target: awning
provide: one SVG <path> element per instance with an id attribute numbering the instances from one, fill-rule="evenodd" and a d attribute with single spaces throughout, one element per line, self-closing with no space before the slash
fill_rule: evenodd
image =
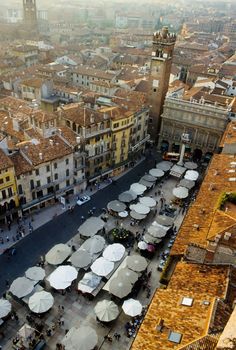
<path id="1" fill-rule="evenodd" d="M 172 176 L 179 178 L 185 173 L 186 170 L 187 169 L 178 165 L 174 165 L 171 169 L 170 174 Z"/>

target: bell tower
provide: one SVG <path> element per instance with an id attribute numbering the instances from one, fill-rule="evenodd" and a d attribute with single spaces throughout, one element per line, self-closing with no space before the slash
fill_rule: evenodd
<path id="1" fill-rule="evenodd" d="M 176 35 L 169 32 L 168 27 L 163 27 L 161 32 L 154 33 L 153 38 L 153 43 L 151 63 L 151 69 L 150 76 L 152 79 L 152 83 L 151 90 L 149 95 L 150 113 L 149 133 L 153 141 L 157 141 L 159 131 L 160 127 L 161 118 L 160 118 L 163 110 L 163 106 L 166 94 L 168 90 L 172 61 L 173 53 L 176 40 Z"/>
<path id="2" fill-rule="evenodd" d="M 24 19 L 24 23 L 28 30 L 29 29 L 30 29 L 34 31 L 37 31 L 37 15 L 36 0 L 23 0 L 23 5 Z"/>

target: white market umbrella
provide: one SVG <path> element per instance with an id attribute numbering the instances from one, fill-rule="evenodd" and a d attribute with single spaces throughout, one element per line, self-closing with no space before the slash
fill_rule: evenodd
<path id="1" fill-rule="evenodd" d="M 141 250 L 146 250 L 148 245 L 146 242 L 142 241 L 138 242 L 138 248 Z"/>
<path id="2" fill-rule="evenodd" d="M 136 204 L 130 205 L 130 209 L 134 211 L 139 214 L 143 215 L 147 215 L 150 211 L 150 208 L 149 207 L 144 205 L 140 203 Z"/>
<path id="3" fill-rule="evenodd" d="M 55 269 L 47 279 L 52 287 L 58 290 L 62 290 L 67 288 L 71 285 L 72 281 L 76 279 L 78 275 L 78 273 L 76 269 L 72 266 L 66 265 L 61 265 L 63 266 L 59 266 L 56 270 Z"/>
<path id="4" fill-rule="evenodd" d="M 150 188 L 154 186 L 154 183 L 149 181 L 147 181 L 142 178 L 139 180 L 139 184 L 140 184 L 148 188 Z"/>
<path id="5" fill-rule="evenodd" d="M 192 170 L 197 169 L 198 165 L 196 163 L 192 162 L 185 162 L 184 165 L 184 167 L 190 170 Z"/>
<path id="6" fill-rule="evenodd" d="M 174 219 L 173 218 L 166 215 L 158 215 L 156 218 L 157 223 L 159 223 L 161 225 L 166 226 L 170 226 L 174 223 Z"/>
<path id="7" fill-rule="evenodd" d="M 140 197 L 139 202 L 140 200 L 140 203 L 146 206 L 151 208 L 156 206 L 156 201 L 152 198 L 147 196 L 145 197 Z"/>
<path id="8" fill-rule="evenodd" d="M 174 188 L 172 192 L 173 192 L 173 194 L 176 198 L 183 199 L 188 197 L 189 193 L 188 189 L 184 187 L 180 187 L 182 186 Z"/>
<path id="9" fill-rule="evenodd" d="M 114 268 L 114 262 L 109 261 L 104 258 L 105 257 L 101 257 L 97 259 L 96 259 L 92 265 L 91 266 L 91 270 L 96 274 L 99 276 L 106 276 L 110 274 Z"/>
<path id="10" fill-rule="evenodd" d="M 65 261 L 69 256 L 71 253 L 71 247 L 70 247 L 66 244 L 57 244 L 49 250 L 49 252 L 45 255 L 45 259 L 49 264 L 54 265 L 58 265 Z"/>
<path id="11" fill-rule="evenodd" d="M 187 172 L 185 174 L 184 178 L 188 180 L 196 181 L 198 179 L 199 175 L 199 173 L 197 171 L 193 170 L 187 170 Z"/>
<path id="12" fill-rule="evenodd" d="M 4 318 L 5 317 L 10 313 L 12 307 L 11 303 L 7 300 L 2 298 L 1 300 L 0 298 L 0 318 Z"/>
<path id="13" fill-rule="evenodd" d="M 79 328 L 72 327 L 66 335 L 62 340 L 62 344 L 65 346 L 65 350 L 92 350 L 96 346 L 98 341 L 98 337 L 96 331 L 92 328 L 88 326 L 84 326 Z"/>
<path id="14" fill-rule="evenodd" d="M 109 322 L 117 318 L 119 314 L 119 309 L 117 305 L 112 301 L 108 300 L 104 300 L 97 303 L 94 309 L 95 313 L 99 320 L 105 322 Z"/>
<path id="15" fill-rule="evenodd" d="M 165 172 L 170 170 L 173 165 L 173 163 L 169 161 L 161 161 L 161 162 L 156 164 L 156 168 L 161 170 L 165 171 Z"/>
<path id="16" fill-rule="evenodd" d="M 126 218 L 128 216 L 128 212 L 126 211 L 122 211 L 124 212 L 120 212 L 119 211 L 118 216 L 122 218 Z"/>
<path id="17" fill-rule="evenodd" d="M 139 255 L 131 255 L 133 256 L 128 256 L 126 260 L 127 267 L 134 271 L 139 272 L 144 271 L 146 268 L 148 264 L 145 258 Z"/>
<path id="18" fill-rule="evenodd" d="M 149 235 L 153 236 L 155 238 L 161 238 L 165 237 L 166 233 L 166 231 L 163 227 L 163 229 L 160 227 L 152 225 L 150 225 L 147 231 Z"/>
<path id="19" fill-rule="evenodd" d="M 38 281 L 43 280 L 46 274 L 45 275 L 45 270 L 43 268 L 36 266 L 30 268 L 25 272 L 25 276 L 29 279 L 30 279 L 34 281 Z"/>
<path id="20" fill-rule="evenodd" d="M 145 235 L 143 237 L 144 241 L 149 244 L 157 244 L 161 242 L 161 239 L 159 238 L 154 237 L 151 235 L 147 233 L 145 233 Z"/>
<path id="21" fill-rule="evenodd" d="M 107 205 L 108 210 L 111 210 L 118 213 L 121 212 L 125 211 L 126 207 L 126 205 L 124 203 L 117 200 L 112 200 L 114 201 L 109 202 Z"/>
<path id="22" fill-rule="evenodd" d="M 86 240 L 83 244 L 83 249 L 87 250 L 90 254 L 96 254 L 102 251 L 105 245 L 105 240 L 102 236 L 98 235 L 96 235 Z"/>
<path id="23" fill-rule="evenodd" d="M 122 279 L 123 280 L 127 279 L 129 283 L 133 284 L 137 281 L 139 277 L 138 273 L 134 271 L 127 268 L 122 268 L 118 273 L 118 277 Z"/>
<path id="24" fill-rule="evenodd" d="M 111 280 L 109 287 L 109 292 L 114 295 L 120 298 L 124 298 L 126 296 L 131 292 L 133 285 L 126 279 L 120 278 L 119 276 Z"/>
<path id="25" fill-rule="evenodd" d="M 149 173 L 151 175 L 157 178 L 163 177 L 164 175 L 164 171 L 160 169 L 154 168 L 150 170 Z"/>
<path id="26" fill-rule="evenodd" d="M 36 330 L 29 325 L 28 324 L 24 324 L 20 329 L 18 332 L 18 335 L 24 339 L 26 339 L 30 337 L 35 331 Z"/>
<path id="27" fill-rule="evenodd" d="M 155 179 L 157 178 L 149 174 L 147 174 L 143 176 L 140 180 L 143 180 L 148 182 L 152 182 L 152 183 L 156 182 L 157 179 Z"/>
<path id="28" fill-rule="evenodd" d="M 132 210 L 130 211 L 130 215 L 133 219 L 138 220 L 142 220 L 146 218 L 146 215 L 137 213 L 136 211 Z"/>
<path id="29" fill-rule="evenodd" d="M 126 191 L 120 194 L 118 198 L 120 202 L 129 203 L 137 198 L 137 194 L 134 192 L 130 190 L 131 191 Z"/>
<path id="30" fill-rule="evenodd" d="M 20 277 L 16 279 L 15 279 L 11 285 L 9 291 L 14 295 L 19 298 L 21 298 L 29 294 L 33 291 L 34 287 L 34 283 L 33 281 L 28 279 L 25 277 Z"/>
<path id="31" fill-rule="evenodd" d="M 190 190 L 191 189 L 195 186 L 195 181 L 184 179 L 183 179 L 179 182 L 178 186 L 181 186 L 186 188 Z"/>
<path id="32" fill-rule="evenodd" d="M 103 220 L 98 217 L 90 217 L 80 226 L 78 230 L 81 235 L 87 237 L 91 237 L 93 236 L 101 230 L 102 230 L 105 224 Z"/>
<path id="33" fill-rule="evenodd" d="M 80 249 L 73 253 L 70 259 L 72 265 L 78 268 L 81 268 L 86 267 L 91 263 L 92 259 L 92 257 L 88 251 Z"/>
<path id="34" fill-rule="evenodd" d="M 124 301 L 122 308 L 125 314 L 130 316 L 133 317 L 140 315 L 142 311 L 142 304 L 137 300 L 131 298 L 129 299 Z"/>
<path id="35" fill-rule="evenodd" d="M 31 311 L 35 313 L 42 313 L 46 312 L 53 306 L 54 300 L 53 295 L 52 297 L 51 293 L 45 291 L 41 291 L 33 294 L 29 299 L 29 300 L 28 304 Z"/>
<path id="36" fill-rule="evenodd" d="M 125 247 L 122 244 L 118 243 L 113 243 L 115 244 L 108 245 L 103 252 L 103 257 L 108 260 L 111 261 L 115 262 L 121 260 L 124 255 L 125 251 Z"/>
<path id="37" fill-rule="evenodd" d="M 146 191 L 147 187 L 141 184 L 137 183 L 133 183 L 130 187 L 130 190 L 134 192 L 138 195 L 141 195 Z"/>

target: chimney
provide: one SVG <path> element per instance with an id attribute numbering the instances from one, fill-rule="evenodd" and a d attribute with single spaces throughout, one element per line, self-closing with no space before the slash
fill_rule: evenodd
<path id="1" fill-rule="evenodd" d="M 49 139 L 50 146 L 54 146 L 52 145 L 54 144 L 52 139 Z"/>
<path id="2" fill-rule="evenodd" d="M 43 160 L 43 155 L 40 151 L 39 156 L 40 160 Z"/>

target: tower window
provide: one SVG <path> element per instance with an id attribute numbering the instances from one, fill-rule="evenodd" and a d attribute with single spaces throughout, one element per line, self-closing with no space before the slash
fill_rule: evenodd
<path id="1" fill-rule="evenodd" d="M 156 92 L 156 88 L 155 89 L 154 87 L 153 92 Z"/>

